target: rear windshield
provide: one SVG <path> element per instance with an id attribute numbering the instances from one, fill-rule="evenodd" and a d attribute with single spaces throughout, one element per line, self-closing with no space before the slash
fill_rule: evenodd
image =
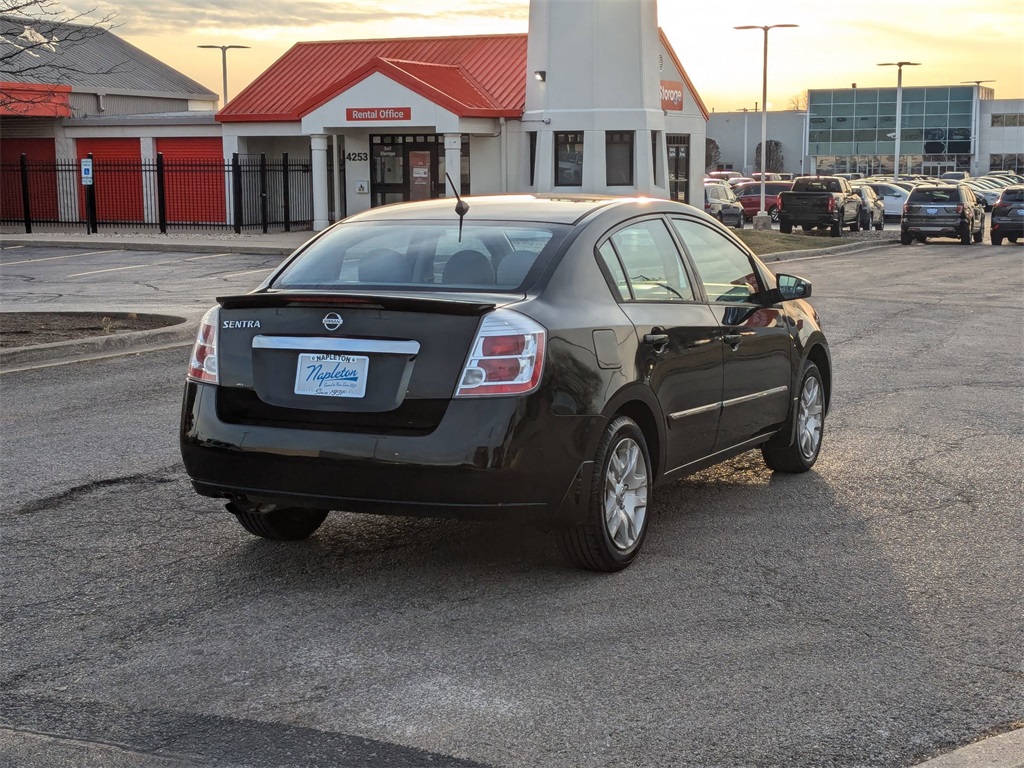
<path id="1" fill-rule="evenodd" d="M 1004 203 L 1019 203 L 1024 202 L 1024 187 L 1019 188 L 1005 189 L 1001 195 L 1001 201 Z"/>
<path id="2" fill-rule="evenodd" d="M 957 203 L 961 202 L 958 188 L 926 188 L 918 187 L 911 191 L 907 202 L 918 203 Z"/>
<path id="3" fill-rule="evenodd" d="M 792 188 L 794 192 L 838 192 L 842 191 L 841 183 L 836 179 L 831 179 L 827 178 L 808 178 L 798 179 L 794 184 Z"/>
<path id="4" fill-rule="evenodd" d="M 547 258 L 568 231 L 567 226 L 508 223 L 476 223 L 464 225 L 460 234 L 457 220 L 441 222 L 357 222 L 336 227 L 317 240 L 273 280 L 272 287 L 282 289 L 331 289 L 370 286 L 419 290 L 514 291 L 520 287 L 534 264 Z"/>

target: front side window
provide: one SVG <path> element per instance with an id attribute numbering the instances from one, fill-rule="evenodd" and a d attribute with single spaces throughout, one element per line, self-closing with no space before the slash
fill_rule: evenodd
<path id="1" fill-rule="evenodd" d="M 672 223 L 689 253 L 710 302 L 748 302 L 754 294 L 760 293 L 763 289 L 758 271 L 750 257 L 734 243 L 718 231 L 694 221 L 673 218 Z"/>
<path id="2" fill-rule="evenodd" d="M 620 229 L 610 236 L 611 250 L 605 244 L 598 250 L 616 281 L 622 280 L 618 275 L 624 275 L 633 299 L 637 301 L 694 301 L 694 293 L 683 266 L 679 252 L 664 222 L 659 219 L 643 221 Z M 618 257 L 619 267 L 613 266 L 613 255 Z M 622 288 L 617 285 L 618 292 L 622 295 Z"/>
<path id="3" fill-rule="evenodd" d="M 634 153 L 634 132 L 630 131 L 606 132 L 606 186 L 632 186 L 634 182 L 633 175 Z"/>
<path id="4" fill-rule="evenodd" d="M 556 132 L 554 136 L 555 140 L 555 186 L 582 186 L 582 178 L 584 143 L 584 136 L 582 132 Z"/>

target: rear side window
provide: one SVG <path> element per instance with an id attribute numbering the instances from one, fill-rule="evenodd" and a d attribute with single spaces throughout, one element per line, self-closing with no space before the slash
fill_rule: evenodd
<path id="1" fill-rule="evenodd" d="M 1019 203 L 1024 202 L 1024 187 L 1020 187 L 1018 188 L 1010 188 L 1003 191 L 1001 195 L 1001 201 L 1004 203 Z"/>
<path id="2" fill-rule="evenodd" d="M 673 239 L 663 221 L 659 219 L 639 222 L 616 231 L 598 250 L 617 284 L 616 288 L 623 299 L 631 298 L 636 301 L 694 301 L 695 296 L 683 266 L 681 257 Z M 624 295 L 623 288 L 628 289 L 629 295 Z"/>
<path id="3" fill-rule="evenodd" d="M 372 286 L 410 290 L 484 290 L 513 291 L 519 289 L 534 263 L 547 258 L 569 230 L 563 225 L 525 225 L 502 223 L 476 223 L 464 226 L 460 236 L 458 222 L 421 222 L 351 223 L 334 228 L 309 246 L 276 277 L 271 287 L 279 289 L 318 289 L 331 290 Z"/>

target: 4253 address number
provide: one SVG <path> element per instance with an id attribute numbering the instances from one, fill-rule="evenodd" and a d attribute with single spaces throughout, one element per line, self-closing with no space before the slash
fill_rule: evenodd
<path id="1" fill-rule="evenodd" d="M 368 160 L 368 153 L 362 152 L 350 152 L 346 154 L 346 160 L 349 161 L 364 161 L 364 162 Z"/>

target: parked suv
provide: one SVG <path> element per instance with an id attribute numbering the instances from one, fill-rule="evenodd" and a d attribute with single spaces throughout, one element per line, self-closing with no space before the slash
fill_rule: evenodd
<path id="1" fill-rule="evenodd" d="M 722 222 L 739 229 L 743 228 L 745 219 L 743 206 L 739 201 L 731 187 L 713 182 L 705 183 L 704 208 L 705 212 Z"/>
<path id="2" fill-rule="evenodd" d="M 853 190 L 861 197 L 863 204 L 861 210 L 861 229 L 866 230 L 874 229 L 879 231 L 884 228 L 885 210 L 885 205 L 882 200 L 870 186 L 853 184 Z"/>
<path id="3" fill-rule="evenodd" d="M 993 207 L 992 212 L 990 241 L 994 245 L 1001 245 L 1004 238 L 1015 244 L 1020 237 L 1024 236 L 1024 184 L 1019 184 L 1006 187 Z"/>
<path id="4" fill-rule="evenodd" d="M 968 245 L 972 242 L 980 242 L 983 236 L 985 211 L 983 205 L 968 186 L 962 183 L 921 184 L 912 190 L 905 205 L 901 226 L 901 243 L 908 246 L 915 240 L 922 243 L 929 237 L 958 237 L 962 244 Z"/>

